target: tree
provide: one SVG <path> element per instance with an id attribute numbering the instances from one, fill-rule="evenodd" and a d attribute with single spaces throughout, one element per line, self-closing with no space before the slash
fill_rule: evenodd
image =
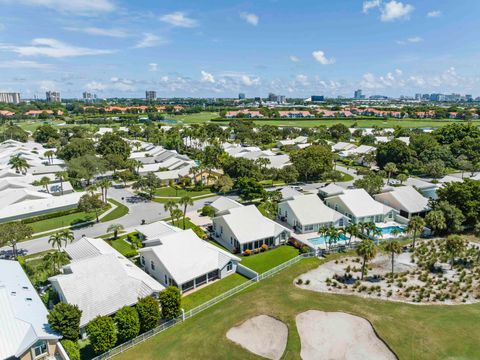
<path id="1" fill-rule="evenodd" d="M 170 218 L 174 219 L 172 214 L 174 210 L 178 208 L 178 205 L 176 201 L 172 200 L 168 200 L 164 205 L 164 210 L 170 213 Z"/>
<path id="2" fill-rule="evenodd" d="M 99 354 L 103 353 L 109 350 L 114 347 L 117 341 L 117 336 L 114 322 L 112 318 L 108 316 L 98 316 L 90 321 L 86 327 L 86 332 L 90 341 L 90 344 L 94 353 Z"/>
<path id="3" fill-rule="evenodd" d="M 159 304 L 152 296 L 147 296 L 147 297 L 139 299 L 136 305 L 136 309 L 138 313 L 140 324 L 140 328 L 142 333 L 152 329 L 157 326 L 160 319 L 160 311 Z"/>
<path id="4" fill-rule="evenodd" d="M 261 184 L 257 181 L 255 179 L 246 177 L 242 177 L 237 180 L 235 184 L 235 189 L 238 190 L 240 198 L 244 200 L 252 200 L 265 197 L 265 190 Z"/>
<path id="5" fill-rule="evenodd" d="M 117 329 L 117 334 L 119 342 L 122 343 L 134 338 L 139 334 L 140 330 L 140 322 L 138 314 L 136 309 L 128 306 L 124 306 L 124 307 L 117 311 L 114 319 Z"/>
<path id="6" fill-rule="evenodd" d="M 0 245 L 3 246 L 7 245 L 12 247 L 13 255 L 15 259 L 17 256 L 17 243 L 25 240 L 31 237 L 33 233 L 33 228 L 21 222 L 11 222 L 9 223 L 0 224 Z"/>
<path id="7" fill-rule="evenodd" d="M 417 235 L 422 233 L 425 226 L 425 221 L 422 217 L 418 216 L 412 216 L 408 223 L 406 230 L 413 235 L 413 240 L 412 247 L 415 248 L 415 244 L 417 236 Z"/>
<path id="8" fill-rule="evenodd" d="M 68 178 L 68 172 L 66 171 L 61 171 L 56 173 L 55 174 L 55 178 L 59 180 L 60 182 L 61 189 L 61 193 L 63 196 L 64 192 L 63 182 L 67 180 Z"/>
<path id="9" fill-rule="evenodd" d="M 9 160 L 8 165 L 13 169 L 14 169 L 16 173 L 25 173 L 30 167 L 28 163 L 25 159 L 22 158 L 20 154 L 12 156 Z"/>
<path id="10" fill-rule="evenodd" d="M 208 205 L 204 205 L 201 210 L 201 215 L 204 216 L 212 217 L 212 219 L 215 215 L 215 210 L 212 206 Z"/>
<path id="11" fill-rule="evenodd" d="M 403 169 L 407 167 L 411 162 L 414 155 L 413 151 L 403 142 L 397 139 L 384 143 L 380 143 L 377 148 L 376 157 L 376 161 L 379 167 L 383 169 L 387 163 L 394 163 L 398 168 Z"/>
<path id="12" fill-rule="evenodd" d="M 467 243 L 464 238 L 458 235 L 451 235 L 446 238 L 446 239 L 444 244 L 446 253 L 450 255 L 451 261 L 451 269 L 453 269 L 454 262 L 455 258 L 457 255 L 465 250 L 467 246 Z"/>
<path id="13" fill-rule="evenodd" d="M 464 179 L 464 182 L 451 182 L 447 183 L 442 187 L 437 190 L 438 200 L 441 201 L 445 201 L 459 209 L 465 217 L 465 225 L 470 226 L 474 226 L 480 218 L 480 181 L 476 181 L 471 179 Z"/>
<path id="14" fill-rule="evenodd" d="M 362 269 L 361 280 L 363 280 L 366 268 L 366 266 L 367 262 L 371 260 L 376 256 L 377 250 L 375 244 L 372 240 L 368 239 L 363 239 L 358 245 L 356 249 L 356 251 L 357 255 L 361 257 L 363 260 L 362 265 Z"/>
<path id="15" fill-rule="evenodd" d="M 161 187 L 162 184 L 160 180 L 154 173 L 150 172 L 149 172 L 132 185 L 133 190 L 134 189 L 139 189 L 146 194 L 149 199 L 152 199 L 157 188 Z"/>
<path id="16" fill-rule="evenodd" d="M 214 185 L 214 187 L 219 193 L 224 194 L 228 192 L 232 189 L 234 185 L 233 181 L 230 176 L 226 175 L 221 175 L 216 181 Z"/>
<path id="17" fill-rule="evenodd" d="M 320 179 L 323 174 L 333 169 L 333 155 L 331 151 L 328 147 L 321 145 L 313 145 L 304 149 L 296 150 L 290 153 L 290 159 L 293 165 L 299 173 L 299 178 L 306 181 Z"/>
<path id="18" fill-rule="evenodd" d="M 95 144 L 91 139 L 87 138 L 72 138 L 62 147 L 61 147 L 57 153 L 58 157 L 66 161 L 70 161 L 71 159 L 81 157 L 86 155 L 90 155 L 95 156 Z"/>
<path id="19" fill-rule="evenodd" d="M 446 171 L 445 162 L 440 159 L 435 159 L 425 163 L 424 168 L 425 174 L 434 178 L 438 178 L 443 176 L 444 174 L 445 176 Z"/>
<path id="20" fill-rule="evenodd" d="M 97 148 L 97 152 L 104 157 L 108 155 L 113 154 L 120 155 L 125 162 L 129 158 L 131 151 L 130 146 L 119 134 L 113 133 L 105 133 L 100 139 Z"/>
<path id="21" fill-rule="evenodd" d="M 426 215 L 425 219 L 427 226 L 431 229 L 434 234 L 436 234 L 446 228 L 446 221 L 443 212 L 439 210 L 434 210 L 430 212 Z"/>
<path id="22" fill-rule="evenodd" d="M 113 232 L 114 236 L 114 240 L 116 240 L 118 236 L 118 232 L 124 229 L 124 226 L 121 224 L 111 224 L 107 229 L 107 231 L 108 233 Z"/>
<path id="23" fill-rule="evenodd" d="M 105 162 L 101 159 L 93 155 L 85 155 L 77 158 L 74 158 L 67 162 L 68 170 L 69 177 L 74 179 L 81 180 L 85 180 L 88 186 L 92 178 L 96 175 L 100 174 L 106 170 Z"/>
<path id="24" fill-rule="evenodd" d="M 95 212 L 96 217 L 96 221 L 98 224 L 99 220 L 99 210 L 103 209 L 104 204 L 101 199 L 100 199 L 98 194 L 84 194 L 80 199 L 78 205 L 78 209 L 87 213 L 93 211 Z"/>
<path id="25" fill-rule="evenodd" d="M 396 240 L 395 239 L 388 241 L 385 245 L 385 251 L 389 252 L 391 256 L 391 273 L 393 277 L 394 271 L 394 264 L 395 254 L 400 254 L 401 252 L 401 248 L 400 243 Z"/>
<path id="26" fill-rule="evenodd" d="M 47 157 L 48 163 L 51 164 L 53 160 L 53 158 L 55 154 L 56 153 L 52 150 L 47 150 L 46 152 L 45 150 L 44 156 Z"/>
<path id="27" fill-rule="evenodd" d="M 360 179 L 355 180 L 354 185 L 357 188 L 361 188 L 368 192 L 371 196 L 372 195 L 379 193 L 384 185 L 383 178 L 381 175 L 373 172 L 369 172 L 362 178 L 358 178 Z"/>
<path id="28" fill-rule="evenodd" d="M 47 193 L 50 193 L 49 188 L 50 182 L 50 178 L 46 176 L 43 176 L 38 182 L 39 185 L 43 186 Z"/>
<path id="29" fill-rule="evenodd" d="M 402 185 L 406 180 L 407 182 L 408 176 L 409 175 L 402 173 L 398 175 L 397 175 L 396 179 L 401 182 L 399 183 Z"/>
<path id="30" fill-rule="evenodd" d="M 174 208 L 172 211 L 172 223 L 174 224 L 176 223 L 179 228 L 180 226 L 180 220 L 182 219 L 183 215 L 184 214 L 182 210 L 178 208 Z"/>
<path id="31" fill-rule="evenodd" d="M 183 205 L 183 229 L 185 229 L 185 222 L 186 214 L 188 206 L 193 206 L 194 203 L 192 198 L 190 196 L 186 195 L 187 196 L 183 196 L 179 201 L 179 203 L 182 207 Z"/>
<path id="32" fill-rule="evenodd" d="M 384 170 L 386 171 L 388 175 L 387 184 L 390 184 L 390 181 L 391 175 L 399 171 L 395 163 L 389 162 L 384 166 Z"/>
<path id="33" fill-rule="evenodd" d="M 78 306 L 60 302 L 54 306 L 52 310 L 48 313 L 48 321 L 54 331 L 58 332 L 65 339 L 76 341 L 79 339 L 80 333 L 80 321 L 82 313 Z"/>
<path id="34" fill-rule="evenodd" d="M 435 203 L 433 209 L 440 211 L 443 213 L 445 220 L 446 227 L 445 230 L 448 233 L 454 233 L 459 232 L 463 229 L 462 225 L 465 221 L 465 217 L 460 210 L 455 206 L 451 204 L 446 201 L 440 201 Z"/>
<path id="35" fill-rule="evenodd" d="M 53 234 L 49 237 L 48 243 L 52 245 L 52 247 L 57 247 L 58 251 L 60 251 L 63 243 L 65 247 L 66 246 L 68 242 L 73 242 L 74 238 L 73 232 L 68 229 L 64 229 L 64 230 L 57 232 Z"/>
<path id="36" fill-rule="evenodd" d="M 287 184 L 293 183 L 297 182 L 299 177 L 299 173 L 296 168 L 297 167 L 290 165 L 288 165 L 283 168 L 278 170 L 278 179 L 282 180 Z"/>
<path id="37" fill-rule="evenodd" d="M 162 316 L 165 319 L 169 320 L 173 319 L 177 317 L 181 314 L 181 296 L 180 291 L 177 287 L 173 286 L 169 286 L 159 293 L 159 300 L 161 308 Z"/>
<path id="38" fill-rule="evenodd" d="M 332 244 L 336 244 L 341 237 L 342 232 L 341 230 L 334 227 L 335 226 L 330 226 L 326 231 L 328 246 L 330 250 Z"/>
<path id="39" fill-rule="evenodd" d="M 353 236 L 358 237 L 360 232 L 359 230 L 359 226 L 357 224 L 353 223 L 349 223 L 344 229 L 343 231 L 345 234 L 349 234 L 349 245 L 351 245 L 351 242 Z"/>
<path id="40" fill-rule="evenodd" d="M 101 188 L 101 193 L 102 199 L 105 204 L 107 204 L 107 197 L 108 187 L 109 189 L 112 185 L 112 183 L 109 179 L 105 178 L 104 178 L 96 182 L 96 184 Z"/>
<path id="41" fill-rule="evenodd" d="M 42 259 L 42 263 L 43 263 L 45 269 L 49 270 L 51 269 L 52 270 L 52 274 L 57 274 L 59 271 L 61 266 L 69 263 L 69 259 L 65 252 L 55 251 L 54 252 L 50 252 L 45 255 Z"/>
<path id="42" fill-rule="evenodd" d="M 117 178 L 121 180 L 123 183 L 125 188 L 127 185 L 127 181 L 133 180 L 135 177 L 135 175 L 129 170 L 124 170 L 116 173 Z"/>
<path id="43" fill-rule="evenodd" d="M 39 126 L 34 132 L 33 135 L 34 140 L 39 143 L 46 143 L 51 139 L 57 139 L 59 138 L 59 134 L 57 129 L 51 125 L 47 124 Z"/>
<path id="44" fill-rule="evenodd" d="M 61 340 L 61 343 L 68 356 L 70 360 L 81 360 L 80 351 L 78 343 L 71 340 L 66 339 L 62 339 L 64 340 Z"/>

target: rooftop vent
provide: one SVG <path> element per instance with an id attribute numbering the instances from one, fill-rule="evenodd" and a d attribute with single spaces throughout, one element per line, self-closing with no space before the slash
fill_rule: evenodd
<path id="1" fill-rule="evenodd" d="M 33 300 L 33 299 L 29 297 L 28 296 L 25 300 L 28 302 L 34 301 Z"/>

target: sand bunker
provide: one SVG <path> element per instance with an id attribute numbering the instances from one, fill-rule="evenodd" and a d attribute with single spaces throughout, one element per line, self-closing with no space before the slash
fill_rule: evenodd
<path id="1" fill-rule="evenodd" d="M 333 360 L 337 359 L 348 360 L 362 360 L 366 359 L 373 360 L 391 360 L 398 359 L 377 336 L 369 322 L 363 318 L 340 312 L 327 312 L 311 310 L 297 315 L 296 320 L 297 329 L 301 339 L 301 359 L 306 360 L 328 359 Z"/>
<path id="2" fill-rule="evenodd" d="M 280 359 L 285 350 L 288 337 L 288 328 L 284 323 L 269 316 L 263 315 L 258 315 L 246 321 L 240 325 L 232 328 L 228 331 L 226 335 L 228 339 L 238 344 L 244 348 L 257 355 L 273 360 Z"/>

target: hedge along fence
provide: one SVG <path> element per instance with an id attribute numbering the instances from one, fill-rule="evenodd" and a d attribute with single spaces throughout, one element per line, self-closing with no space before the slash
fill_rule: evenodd
<path id="1" fill-rule="evenodd" d="M 283 263 L 247 281 L 236 287 L 231 289 L 216 297 L 184 313 L 180 316 L 176 318 L 161 324 L 157 327 L 146 332 L 92 359 L 93 360 L 103 360 L 112 358 L 117 355 L 126 351 L 154 336 L 196 315 L 213 306 L 238 293 L 260 281 L 264 280 L 276 274 L 286 268 L 298 262 L 303 259 L 316 256 L 315 252 L 302 254 Z"/>

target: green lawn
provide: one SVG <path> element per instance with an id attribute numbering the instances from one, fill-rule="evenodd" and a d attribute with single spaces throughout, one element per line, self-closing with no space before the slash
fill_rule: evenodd
<path id="1" fill-rule="evenodd" d="M 248 279 L 242 275 L 235 273 L 224 278 L 216 281 L 216 282 L 196 291 L 186 295 L 182 299 L 182 306 L 185 310 L 189 310 L 215 297 L 220 295 L 228 290 L 237 286 L 247 281 Z"/>
<path id="2" fill-rule="evenodd" d="M 205 195 L 211 194 L 212 192 L 210 188 L 207 188 L 203 190 L 197 191 L 186 189 L 188 190 L 180 189 L 177 190 L 171 187 L 164 187 L 159 189 L 155 191 L 155 196 L 164 197 L 177 197 L 179 198 L 185 196 L 195 197 Z"/>
<path id="3" fill-rule="evenodd" d="M 262 253 L 248 256 L 243 256 L 242 259 L 241 264 L 257 272 L 258 273 L 262 273 L 291 259 L 299 255 L 299 250 L 292 246 L 284 245 Z"/>
<path id="4" fill-rule="evenodd" d="M 111 237 L 113 236 L 107 237 L 102 237 L 105 241 L 119 252 L 126 257 L 131 257 L 137 255 L 137 251 L 131 247 L 130 243 L 126 242 L 125 240 L 128 236 L 129 235 L 135 235 L 136 237 L 137 233 L 135 232 L 131 232 L 133 233 L 125 234 L 120 236 L 115 240 L 109 240 L 113 238 Z"/>
<path id="5" fill-rule="evenodd" d="M 105 222 L 117 219 L 122 217 L 128 214 L 129 210 L 128 207 L 124 205 L 113 199 L 109 199 L 109 203 L 110 202 L 117 206 L 116 208 L 106 215 L 100 219 L 100 222 Z"/>
<path id="6" fill-rule="evenodd" d="M 193 114 L 171 115 L 166 115 L 166 118 L 170 120 L 175 120 L 179 122 L 186 123 L 202 123 L 210 121 L 212 119 L 217 118 L 219 117 L 219 113 L 215 112 L 202 112 Z"/>
<path id="7" fill-rule="evenodd" d="M 92 221 L 96 219 L 94 211 L 90 213 L 80 212 L 70 214 L 53 218 L 42 220 L 26 224 L 33 228 L 33 232 L 36 233 L 50 230 L 68 226 L 72 226 L 76 224 L 88 221 Z"/>
<path id="8" fill-rule="evenodd" d="M 470 305 L 444 306 L 440 305 L 428 306 L 412 305 L 345 295 L 324 294 L 297 288 L 293 283 L 294 278 L 319 265 L 321 260 L 311 258 L 297 263 L 273 277 L 257 284 L 188 320 L 184 323 L 166 331 L 136 346 L 132 349 L 116 357 L 120 360 L 133 358 L 141 360 L 163 358 L 172 360 L 181 359 L 258 359 L 258 357 L 228 340 L 225 335 L 230 328 L 243 322 L 253 316 L 260 314 L 271 315 L 286 323 L 289 329 L 288 343 L 283 359 L 300 359 L 300 340 L 296 330 L 295 319 L 297 314 L 314 309 L 325 311 L 343 311 L 366 318 L 373 324 L 377 333 L 397 354 L 400 359 L 432 360 L 443 359 L 479 359 L 478 341 L 480 334 L 480 304 Z"/>

